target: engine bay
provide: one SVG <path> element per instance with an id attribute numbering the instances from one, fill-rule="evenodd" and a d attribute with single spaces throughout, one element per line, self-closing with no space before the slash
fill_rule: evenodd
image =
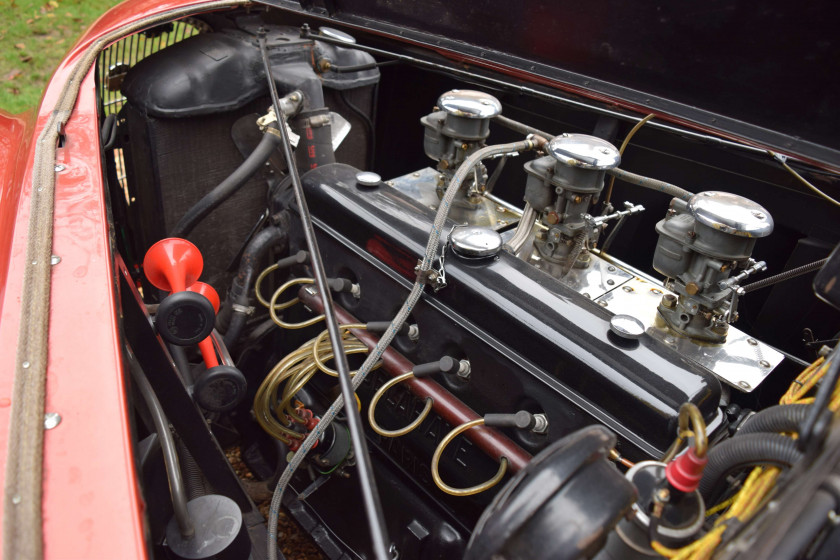
<path id="1" fill-rule="evenodd" d="M 834 288 L 811 289 L 836 271 L 830 255 L 840 238 L 836 208 L 802 187 L 792 173 L 830 192 L 837 176 L 766 150 L 545 88 L 530 96 L 513 76 L 478 70 L 376 34 L 331 27 L 280 8 L 212 13 L 150 29 L 111 46 L 100 55 L 98 81 L 105 170 L 111 204 L 123 333 L 136 417 L 137 455 L 154 558 L 274 558 L 280 503 L 327 558 L 483 558 L 750 557 L 743 544 L 773 525 L 773 512 L 804 472 L 837 454 L 836 431 L 819 408 L 837 409 L 835 347 L 840 324 Z M 831 503 L 796 554 L 826 559 L 837 532 L 827 518 Z M 165 46 L 143 56 L 125 54 L 138 36 Z M 243 480 L 233 472 L 223 451 L 234 448 L 248 472 Z M 270 502 L 267 528 L 254 502 Z"/>

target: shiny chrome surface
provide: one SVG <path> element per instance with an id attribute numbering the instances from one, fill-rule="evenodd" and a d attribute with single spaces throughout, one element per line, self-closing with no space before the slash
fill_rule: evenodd
<path id="1" fill-rule="evenodd" d="M 480 91 L 470 90 L 451 90 L 441 95 L 438 101 L 438 106 L 447 113 L 453 115 L 466 118 L 483 119 L 491 118 L 501 114 L 502 110 L 501 103 L 493 96 Z"/>
<path id="2" fill-rule="evenodd" d="M 688 209 L 698 222 L 715 229 L 738 236 L 760 238 L 768 235 L 772 232 L 774 224 L 772 217 L 764 207 L 748 199 L 734 194 L 717 191 L 707 191 L 696 194 L 689 200 Z"/>
<path id="3" fill-rule="evenodd" d="M 597 137 L 583 134 L 563 134 L 551 140 L 547 147 L 547 152 L 563 164 L 574 167 L 597 170 L 604 170 L 617 167 L 621 161 L 621 156 L 617 148 L 610 143 Z"/>
<path id="4" fill-rule="evenodd" d="M 342 31 L 329 27 L 320 27 L 318 31 L 319 35 L 330 38 L 350 44 L 356 44 L 356 39 L 352 36 Z"/>
<path id="5" fill-rule="evenodd" d="M 640 338 L 645 332 L 645 325 L 638 319 L 630 315 L 621 314 L 615 315 L 610 319 L 610 328 L 613 333 L 622 338 L 633 340 Z"/>
<path id="6" fill-rule="evenodd" d="M 563 279 L 563 283 L 579 293 L 590 299 L 596 300 L 603 295 L 619 287 L 634 276 L 620 267 L 607 262 L 594 254 L 590 254 L 591 261 L 589 266 L 585 268 L 572 268 Z M 540 259 L 535 252 L 530 261 L 537 267 L 556 277 L 560 276 L 563 266 Z"/>
<path id="7" fill-rule="evenodd" d="M 436 190 L 436 183 L 439 172 L 432 168 L 423 168 L 421 170 L 388 180 L 385 184 L 403 193 L 431 210 L 436 210 L 441 201 Z M 492 207 L 495 215 L 495 224 L 494 229 L 501 229 L 518 221 L 522 211 L 491 195 L 484 194 L 485 202 L 481 207 Z M 451 218 L 456 222 L 457 211 L 450 213 Z M 487 208 L 477 208 L 477 211 L 483 211 Z"/>
<path id="8" fill-rule="evenodd" d="M 453 228 L 449 238 L 453 252 L 457 255 L 465 258 L 476 259 L 492 257 L 498 254 L 501 249 L 502 243 L 502 239 L 501 235 L 492 229 L 484 227 L 466 226 L 462 226 Z"/>
<path id="9" fill-rule="evenodd" d="M 381 176 L 374 172 L 368 171 L 361 171 L 356 174 L 356 180 L 358 184 L 363 186 L 370 187 L 378 186 L 381 182 Z"/>
<path id="10" fill-rule="evenodd" d="M 782 354 L 736 328 L 730 326 L 726 342 L 720 345 L 698 343 L 676 334 L 658 320 L 657 306 L 663 295 L 674 293 L 664 289 L 660 284 L 635 276 L 618 290 L 614 290 L 597 299 L 597 303 L 613 313 L 630 315 L 639 319 L 644 325 L 649 335 L 677 351 L 687 359 L 704 367 L 713 373 L 722 381 L 742 392 L 752 392 L 784 358 Z"/>

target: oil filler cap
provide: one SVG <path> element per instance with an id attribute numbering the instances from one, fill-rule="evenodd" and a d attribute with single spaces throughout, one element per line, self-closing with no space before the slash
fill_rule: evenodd
<path id="1" fill-rule="evenodd" d="M 499 233 L 489 228 L 473 226 L 461 226 L 454 229 L 450 236 L 450 241 L 453 251 L 457 256 L 468 259 L 483 259 L 496 256 L 500 252 L 502 245 L 502 239 Z"/>
<path id="2" fill-rule="evenodd" d="M 610 330 L 617 336 L 627 340 L 638 340 L 645 332 L 645 326 L 639 319 L 630 315 L 614 315 L 610 320 Z"/>

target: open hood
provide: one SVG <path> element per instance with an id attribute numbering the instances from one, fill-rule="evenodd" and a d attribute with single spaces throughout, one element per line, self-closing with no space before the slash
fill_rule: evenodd
<path id="1" fill-rule="evenodd" d="M 480 66 L 528 71 L 529 78 L 550 86 L 697 127 L 836 169 L 840 166 L 840 137 L 835 133 L 840 114 L 835 92 L 840 71 L 839 40 L 830 13 L 837 10 L 821 2 L 804 5 L 776 2 L 759 6 L 729 1 L 716 1 L 699 4 L 667 3 L 657 6 L 611 1 L 579 2 L 486 0 L 475 2 L 395 2 L 388 0 L 326 0 L 306 1 L 276 0 L 270 3 L 368 29 L 375 33 L 401 37 L 414 43 L 460 53 L 465 61 Z"/>

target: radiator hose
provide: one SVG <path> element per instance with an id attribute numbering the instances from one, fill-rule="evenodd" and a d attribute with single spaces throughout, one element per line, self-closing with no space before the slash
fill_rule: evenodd
<path id="1" fill-rule="evenodd" d="M 233 348 L 241 334 L 247 319 L 250 302 L 249 295 L 252 289 L 261 262 L 272 248 L 276 247 L 284 251 L 288 243 L 288 235 L 286 231 L 276 226 L 269 226 L 255 235 L 247 245 L 242 255 L 237 276 L 232 281 L 223 310 L 224 317 L 220 314 L 219 320 L 231 319 L 223 339 L 227 348 Z"/>
<path id="2" fill-rule="evenodd" d="M 269 125 L 260 142 L 254 150 L 242 164 L 222 182 L 205 195 L 185 213 L 170 233 L 170 237 L 177 237 L 186 238 L 193 229 L 210 213 L 235 193 L 264 166 L 281 141 L 280 137 L 270 130 L 277 130 L 275 125 Z"/>
<path id="3" fill-rule="evenodd" d="M 769 464 L 782 467 L 789 467 L 801 459 L 802 454 L 797 448 L 796 440 L 779 434 L 753 433 L 738 436 L 715 445 L 709 452 L 708 456 L 709 460 L 699 486 L 699 490 L 707 504 L 717 488 L 727 475 L 736 470 L 752 466 Z"/>

